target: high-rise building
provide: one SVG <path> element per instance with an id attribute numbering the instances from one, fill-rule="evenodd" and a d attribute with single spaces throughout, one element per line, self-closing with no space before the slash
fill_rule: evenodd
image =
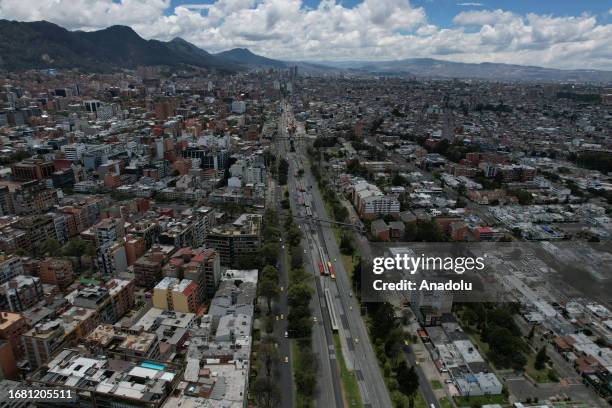
<path id="1" fill-rule="evenodd" d="M 162 277 L 162 267 L 169 257 L 170 253 L 167 249 L 169 247 L 153 247 L 151 250 L 137 260 L 133 266 L 136 284 L 139 286 L 147 288 L 153 288 Z"/>
<path id="2" fill-rule="evenodd" d="M 17 276 L 23 274 L 24 270 L 21 258 L 14 255 L 10 255 L 0 254 L 0 285 L 7 283 L 8 281 Z"/>
<path id="3" fill-rule="evenodd" d="M 55 353 L 70 341 L 76 337 L 76 324 L 73 322 L 68 323 L 60 318 L 42 321 L 22 335 L 22 341 L 26 356 L 32 369 L 35 369 L 47 363 Z"/>
<path id="4" fill-rule="evenodd" d="M 39 277 L 41 279 L 42 283 L 56 285 L 62 292 L 73 283 L 74 279 L 72 264 L 69 260 L 54 258 L 47 258 L 40 262 Z"/>
<path id="5" fill-rule="evenodd" d="M 135 302 L 134 287 L 134 280 L 112 279 L 102 286 L 90 286 L 76 290 L 66 297 L 74 306 L 96 310 L 101 322 L 114 324 L 116 322 L 133 307 Z"/>
<path id="6" fill-rule="evenodd" d="M 11 345 L 14 356 L 16 360 L 23 358 L 25 353 L 21 339 L 21 335 L 28 331 L 29 329 L 27 321 L 20 313 L 4 312 L 0 312 L 0 339 L 7 341 Z"/>
<path id="7" fill-rule="evenodd" d="M 198 287 L 198 302 L 202 303 L 207 299 L 212 299 L 218 286 L 221 274 L 220 258 L 218 254 L 214 249 L 210 248 L 202 249 L 182 248 L 173 254 L 168 263 L 163 269 L 164 276 L 189 279 L 197 283 Z"/>
<path id="8" fill-rule="evenodd" d="M 29 159 L 13 164 L 11 167 L 11 171 L 14 178 L 18 180 L 40 180 L 51 177 L 55 169 L 53 162 L 36 159 Z"/>
<path id="9" fill-rule="evenodd" d="M 0 310 L 9 310 L 15 312 L 20 312 L 26 310 L 44 299 L 44 294 L 41 281 L 38 277 L 18 275 L 7 282 L 0 286 Z"/>
<path id="10" fill-rule="evenodd" d="M 72 143 L 74 144 L 65 145 L 60 148 L 64 153 L 65 159 L 75 162 L 81 161 L 83 155 L 87 149 L 86 145 L 82 143 Z"/>
<path id="11" fill-rule="evenodd" d="M 195 313 L 198 308 L 198 298 L 197 283 L 187 279 L 180 280 L 172 277 L 164 277 L 155 287 L 153 291 L 153 306 L 160 309 L 168 310 L 186 313 Z"/>
<path id="12" fill-rule="evenodd" d="M 213 227 L 207 235 L 206 240 L 206 246 L 215 249 L 220 256 L 220 261 L 222 265 L 230 265 L 235 264 L 240 257 L 251 256 L 258 250 L 261 245 L 261 238 L 260 234 L 261 224 L 261 216 L 254 214 L 243 214 L 232 224 Z"/>

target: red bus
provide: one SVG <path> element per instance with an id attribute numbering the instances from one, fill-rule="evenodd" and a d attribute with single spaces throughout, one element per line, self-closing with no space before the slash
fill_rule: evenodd
<path id="1" fill-rule="evenodd" d="M 330 275 L 332 279 L 335 279 L 335 273 L 332 266 L 331 262 L 328 261 L 327 264 L 329 272 Z"/>

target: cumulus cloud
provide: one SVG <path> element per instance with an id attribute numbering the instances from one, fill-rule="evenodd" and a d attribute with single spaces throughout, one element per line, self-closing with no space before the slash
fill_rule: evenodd
<path id="1" fill-rule="evenodd" d="M 594 16 L 586 14 L 562 17 L 533 14 L 522 15 L 502 10 L 470 10 L 457 13 L 450 27 L 440 27 L 430 22 L 423 8 L 414 6 L 407 0 L 363 0 L 353 7 L 348 7 L 335 0 L 321 0 L 316 8 L 305 7 L 303 0 L 218 0 L 205 4 L 195 2 L 174 7 L 169 0 L 0 0 L 0 18 L 30 21 L 45 19 L 71 29 L 93 30 L 116 24 L 129 25 L 144 37 L 166 40 L 179 36 L 211 52 L 216 52 L 235 47 L 248 47 L 253 51 L 273 58 L 323 60 L 356 59 L 383 59 L 421 57 L 436 57 L 455 61 L 478 62 L 486 61 L 538 65 L 565 68 L 609 68 L 612 64 L 612 24 L 599 23 Z M 482 4 L 468 2 L 457 5 L 477 7 Z"/>

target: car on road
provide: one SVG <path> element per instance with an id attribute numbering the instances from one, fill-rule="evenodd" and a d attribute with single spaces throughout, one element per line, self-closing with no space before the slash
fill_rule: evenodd
<path id="1" fill-rule="evenodd" d="M 315 316 L 313 316 L 313 321 L 316 322 L 317 322 L 317 317 Z"/>
<path id="2" fill-rule="evenodd" d="M 285 331 L 284 336 L 286 338 L 288 338 L 288 333 L 289 332 Z"/>
<path id="3" fill-rule="evenodd" d="M 286 363 L 290 362 L 289 361 L 288 356 L 285 356 L 284 361 Z"/>

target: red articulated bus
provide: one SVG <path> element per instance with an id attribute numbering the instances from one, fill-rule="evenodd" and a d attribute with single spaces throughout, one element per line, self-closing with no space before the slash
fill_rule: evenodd
<path id="1" fill-rule="evenodd" d="M 331 262 L 328 261 L 327 264 L 330 276 L 333 279 L 335 279 L 335 273 L 332 266 Z"/>

